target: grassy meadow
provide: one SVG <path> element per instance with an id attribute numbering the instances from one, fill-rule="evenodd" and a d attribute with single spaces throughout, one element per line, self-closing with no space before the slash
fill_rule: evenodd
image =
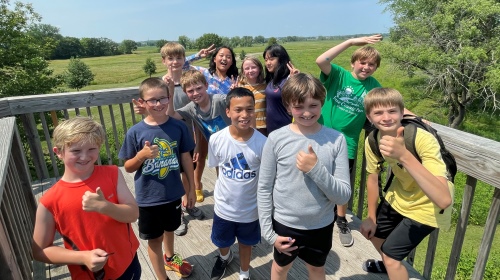
<path id="1" fill-rule="evenodd" d="M 112 88 L 135 87 L 147 77 L 142 68 L 147 58 L 152 58 L 156 64 L 157 70 L 156 77 L 165 74 L 165 68 L 161 62 L 161 57 L 154 47 L 141 47 L 132 54 L 108 57 L 90 58 L 80 59 L 87 64 L 96 76 L 92 84 L 80 90 L 94 90 Z M 375 72 L 374 76 L 383 86 L 396 88 L 404 95 L 406 107 L 415 113 L 424 117 L 434 122 L 446 125 L 447 121 L 446 114 L 448 109 L 443 107 L 442 97 L 439 93 L 425 94 L 423 90 L 425 86 L 423 77 L 416 76 L 410 79 L 390 63 L 389 59 L 384 59 L 384 41 L 376 45 L 382 55 L 382 63 L 380 68 Z M 458 270 L 457 279 L 470 279 L 477 254 L 493 193 L 492 187 L 482 183 L 478 183 L 467 233 Z M 318 76 L 319 70 L 315 63 L 316 57 L 340 41 L 308 41 L 306 42 L 294 42 L 284 44 L 292 59 L 293 64 L 301 71 Z M 481 136 L 500 141 L 500 135 L 496 132 L 500 124 L 500 115 L 479 110 L 478 112 L 468 112 L 465 120 L 460 129 Z M 434 264 L 433 279 L 444 279 L 447 264 L 454 236 L 454 225 L 450 231 L 441 231 Z M 496 274 L 500 274 L 500 238 L 497 230 L 487 266 L 487 273 L 484 279 L 493 279 Z M 460 211 L 463 192 L 462 187 L 465 183 L 465 174 L 458 174 L 456 180 L 455 201 L 453 217 L 455 221 Z M 239 54 L 244 50 L 247 55 L 253 55 L 259 58 L 263 62 L 262 53 L 267 45 L 257 45 L 252 47 L 234 48 L 238 67 L 240 69 Z M 350 56 L 355 48 L 350 48 L 333 61 L 350 70 Z M 416 252 L 415 265 L 422 272 L 426 246 L 425 240 Z M 63 73 L 68 64 L 68 60 L 50 61 L 50 66 L 56 74 Z M 208 66 L 208 60 L 196 61 L 195 65 Z M 72 91 L 64 86 L 57 91 Z M 187 50 L 188 55 L 198 50 Z M 362 156 L 360 152 L 358 158 Z"/>

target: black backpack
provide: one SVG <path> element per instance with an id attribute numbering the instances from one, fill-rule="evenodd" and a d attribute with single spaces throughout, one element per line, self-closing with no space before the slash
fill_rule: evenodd
<path id="1" fill-rule="evenodd" d="M 439 143 L 441 156 L 446 166 L 448 175 L 448 180 L 454 183 L 454 178 L 457 172 L 457 165 L 454 157 L 446 148 L 441 138 L 433 127 L 423 122 L 421 117 L 405 114 L 400 124 L 405 127 L 404 136 L 406 149 L 410 151 L 415 157 L 415 158 L 421 162 L 421 159 L 416 150 L 415 145 L 415 140 L 418 127 L 432 134 Z M 379 159 L 378 165 L 382 172 L 383 168 L 384 159 L 379 149 L 378 137 L 378 129 L 375 129 L 368 134 L 368 142 L 372 151 Z M 387 180 L 386 186 L 383 189 L 384 194 L 386 192 L 393 180 L 394 175 L 392 171 Z M 379 183 L 380 189 L 379 189 L 381 198 L 383 198 L 380 174 L 379 172 Z"/>

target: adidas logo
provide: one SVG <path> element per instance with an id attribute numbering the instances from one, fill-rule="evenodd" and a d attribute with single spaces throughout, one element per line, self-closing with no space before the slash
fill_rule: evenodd
<path id="1" fill-rule="evenodd" d="M 251 170 L 242 152 L 236 155 L 238 156 L 231 159 L 230 162 L 224 164 L 221 169 L 221 172 L 225 177 L 233 179 L 244 179 L 248 180 L 256 177 L 256 171 Z"/>

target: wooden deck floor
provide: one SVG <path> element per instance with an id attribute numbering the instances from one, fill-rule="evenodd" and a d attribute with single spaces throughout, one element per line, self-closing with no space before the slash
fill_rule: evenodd
<path id="1" fill-rule="evenodd" d="M 211 269 L 218 254 L 217 248 L 212 244 L 210 237 L 213 214 L 213 189 L 216 178 L 215 169 L 205 169 L 203 181 L 205 196 L 205 202 L 196 204 L 204 213 L 206 217 L 204 220 L 197 220 L 187 215 L 188 225 L 188 233 L 181 237 L 175 237 L 175 250 L 191 263 L 194 267 L 193 274 L 188 278 L 193 280 L 204 279 L 210 279 Z M 360 221 L 354 216 L 348 215 L 353 236 L 355 240 L 354 245 L 348 248 L 341 246 L 338 240 L 338 228 L 334 227 L 333 244 L 325 266 L 327 279 L 388 279 L 386 274 L 379 274 L 367 273 L 361 269 L 362 262 L 369 258 L 379 259 L 378 254 L 371 244 L 358 231 Z M 270 271 L 272 260 L 272 247 L 263 240 L 253 249 L 250 272 L 252 279 L 270 279 Z M 142 279 L 156 279 L 147 254 L 147 241 L 140 240 L 141 244 L 138 254 L 142 267 Z M 45 270 L 46 279 L 71 279 L 66 266 L 46 265 Z M 239 268 L 238 247 L 235 243 L 231 248 L 235 257 L 226 271 L 225 279 L 238 280 Z M 307 279 L 307 271 L 303 262 L 298 258 L 289 273 L 288 279 Z M 127 174 L 122 168 L 129 188 L 133 191 L 133 174 Z M 411 279 L 425 279 L 407 264 Z M 166 272 L 171 279 L 180 279 L 174 272 Z M 55 243 L 62 246 L 62 242 L 59 238 Z M 137 235 L 137 222 L 133 226 Z"/>

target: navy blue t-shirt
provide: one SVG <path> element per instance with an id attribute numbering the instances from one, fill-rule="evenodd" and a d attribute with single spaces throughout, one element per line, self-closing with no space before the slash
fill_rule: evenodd
<path id="1" fill-rule="evenodd" d="M 142 207 L 159 205 L 168 203 L 176 200 L 182 197 L 185 193 L 180 175 L 181 161 L 181 154 L 193 150 L 195 145 L 186 125 L 181 121 L 171 118 L 166 122 L 158 126 L 151 126 L 142 121 L 133 126 L 128 130 L 119 154 L 119 158 L 126 160 L 133 158 L 139 151 L 143 149 L 145 141 L 149 141 L 153 145 L 158 145 L 159 149 L 159 153 L 156 158 L 145 160 L 135 174 L 135 194 L 138 205 Z"/>
<path id="2" fill-rule="evenodd" d="M 266 120 L 267 132 L 270 133 L 273 131 L 291 123 L 292 117 L 284 106 L 282 101 L 281 92 L 283 86 L 287 79 L 283 79 L 279 84 L 280 85 L 274 86 L 270 81 L 265 89 L 266 103 Z"/>

